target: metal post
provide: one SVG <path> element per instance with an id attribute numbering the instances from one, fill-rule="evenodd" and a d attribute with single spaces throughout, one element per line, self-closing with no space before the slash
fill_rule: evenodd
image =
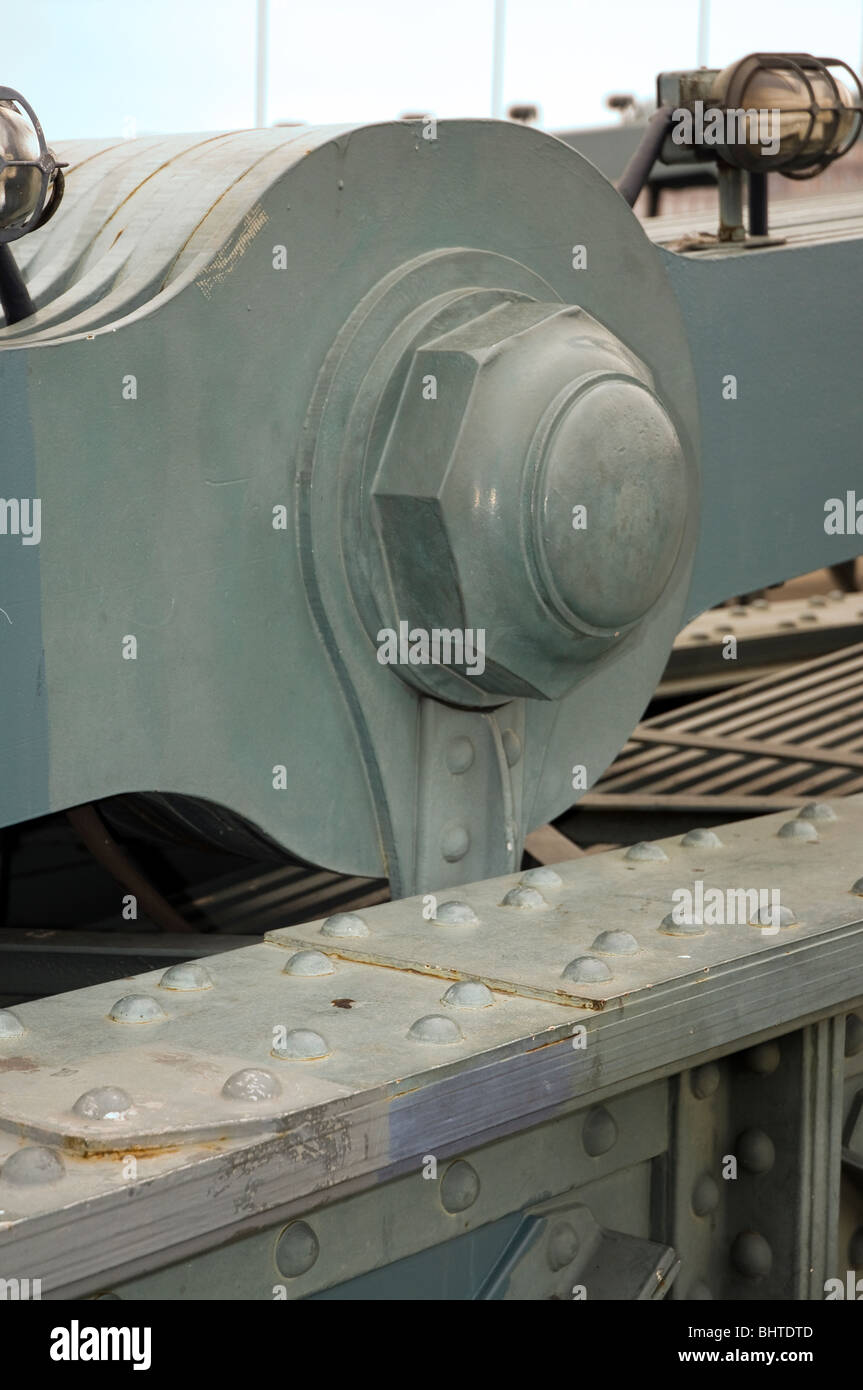
<path id="1" fill-rule="evenodd" d="M 719 241 L 745 240 L 745 233 L 743 222 L 742 197 L 742 171 L 732 167 L 719 160 L 717 164 L 720 215 Z"/>
<path id="2" fill-rule="evenodd" d="M 767 236 L 768 229 L 767 174 L 751 170 L 748 174 L 749 210 L 749 235 L 754 236 Z"/>
<path id="3" fill-rule="evenodd" d="M 503 118 L 503 83 L 506 0 L 494 0 L 494 19 L 492 69 L 491 115 L 496 119 Z"/>
<path id="4" fill-rule="evenodd" d="M 708 59 L 709 39 L 710 0 L 699 0 L 698 36 L 697 41 L 697 66 L 702 67 L 707 66 Z"/>
<path id="5" fill-rule="evenodd" d="M 266 123 L 267 85 L 267 50 L 268 28 L 268 0 L 257 0 L 256 68 L 255 109 L 255 128 L 263 128 Z"/>

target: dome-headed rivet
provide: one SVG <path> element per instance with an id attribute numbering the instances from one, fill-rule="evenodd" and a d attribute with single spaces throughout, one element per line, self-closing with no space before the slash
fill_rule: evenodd
<path id="1" fill-rule="evenodd" d="M 39 1146 L 30 1146 L 16 1151 L 7 1160 L 0 1172 L 0 1177 L 7 1182 L 20 1186 L 34 1186 L 55 1182 L 64 1176 L 65 1169 L 61 1158 L 50 1148 Z"/>
<path id="2" fill-rule="evenodd" d="M 522 909 L 533 910 L 544 908 L 549 905 L 542 895 L 535 888 L 517 886 L 507 891 L 500 906 Z"/>
<path id="3" fill-rule="evenodd" d="M 294 952 L 285 965 L 282 973 L 294 976 L 307 977 L 317 977 L 335 973 L 335 968 L 331 960 L 322 952 L 311 949 Z"/>
<path id="4" fill-rule="evenodd" d="M 607 963 L 589 955 L 584 955 L 575 958 L 567 964 L 562 973 L 562 978 L 578 984 L 603 982 L 612 978 L 612 972 Z"/>
<path id="5" fill-rule="evenodd" d="M 286 1227 L 280 1235 L 276 1245 L 275 1256 L 275 1263 L 281 1275 L 286 1278 L 297 1278 L 312 1268 L 319 1256 L 319 1243 L 317 1237 L 309 1224 L 303 1221 L 295 1221 Z"/>
<path id="6" fill-rule="evenodd" d="M 747 1171 L 757 1174 L 767 1172 L 772 1168 L 775 1161 L 775 1147 L 771 1139 L 763 1130 L 756 1128 L 749 1128 L 738 1137 L 735 1146 L 735 1151 L 741 1164 Z"/>
<path id="7" fill-rule="evenodd" d="M 552 888 L 561 886 L 563 881 L 561 877 L 554 869 L 544 866 L 539 866 L 526 871 L 521 875 L 520 884 L 525 887 L 542 888 L 540 887 Z"/>
<path id="8" fill-rule="evenodd" d="M 479 981 L 460 981 L 451 985 L 444 993 L 441 1002 L 449 1006 L 473 1009 L 490 1007 L 494 1002 L 494 997 L 491 990 L 483 983 Z"/>
<path id="9" fill-rule="evenodd" d="M 75 1102 L 72 1108 L 75 1114 L 83 1118 L 96 1120 L 109 1119 L 123 1119 L 133 1107 L 132 1099 L 123 1089 L 111 1086 L 104 1086 L 92 1089 L 82 1094 Z"/>
<path id="10" fill-rule="evenodd" d="M 472 766 L 475 756 L 475 752 L 473 744 L 468 736 L 460 735 L 451 739 L 446 752 L 446 761 L 448 769 L 453 775 L 461 775 Z"/>
<path id="11" fill-rule="evenodd" d="M 321 934 L 330 937 L 365 937 L 369 935 L 369 929 L 365 921 L 357 914 L 348 912 L 333 914 L 326 919 L 319 930 Z"/>
<path id="12" fill-rule="evenodd" d="M 480 921 L 477 915 L 468 903 L 457 900 L 450 900 L 437 907 L 433 920 L 440 925 L 475 925 Z"/>
<path id="13" fill-rule="evenodd" d="M 159 1002 L 150 996 L 130 994 L 121 998 L 114 1004 L 109 1012 L 108 1017 L 113 1021 L 124 1024 L 144 1024 L 163 1020 L 167 1017 Z"/>
<path id="14" fill-rule="evenodd" d="M 590 1111 L 585 1120 L 582 1132 L 582 1140 L 585 1150 L 589 1156 L 599 1156 L 609 1151 L 615 1143 L 618 1136 L 618 1127 L 611 1113 L 602 1105 Z"/>
<path id="15" fill-rule="evenodd" d="M 0 1040 L 22 1037 L 27 1031 L 22 1023 L 11 1010 L 0 1009 Z"/>
<path id="16" fill-rule="evenodd" d="M 762 928 L 774 929 L 779 928 L 787 928 L 797 924 L 797 918 L 793 911 L 786 906 L 777 905 L 775 906 L 766 906 L 759 909 L 750 920 L 750 925 Z"/>
<path id="17" fill-rule="evenodd" d="M 599 933 L 590 947 L 591 951 L 603 954 L 620 955 L 632 955 L 637 953 L 639 949 L 637 941 L 631 933 L 623 930 L 610 930 Z"/>
<path id="18" fill-rule="evenodd" d="M 666 935 L 684 937 L 696 937 L 706 935 L 706 929 L 704 925 L 696 920 L 692 912 L 680 914 L 675 910 L 664 917 L 658 930 Z"/>
<path id="19" fill-rule="evenodd" d="M 696 827 L 686 833 L 680 841 L 681 846 L 704 849 L 717 848 L 723 847 L 723 843 L 720 838 L 713 830 L 703 827 Z"/>
<path id="20" fill-rule="evenodd" d="M 838 819 L 836 812 L 828 803 L 813 801 L 803 806 L 798 812 L 798 819 L 824 823 L 834 821 Z"/>
<path id="21" fill-rule="evenodd" d="M 718 1088 L 721 1078 L 721 1074 L 718 1066 L 712 1062 L 701 1065 L 690 1073 L 690 1087 L 693 1094 L 697 1099 L 705 1099 L 714 1094 Z"/>
<path id="22" fill-rule="evenodd" d="M 181 962 L 167 969 L 160 979 L 159 984 L 161 988 L 178 991 L 204 991 L 213 988 L 213 980 L 206 968 L 194 962 Z"/>
<path id="23" fill-rule="evenodd" d="M 454 823 L 445 826 L 441 834 L 440 847 L 442 857 L 448 862 L 456 862 L 464 857 L 468 852 L 471 841 L 469 831 L 462 825 Z"/>
<path id="24" fill-rule="evenodd" d="M 272 1048 L 272 1055 L 284 1059 L 307 1060 L 317 1060 L 330 1054 L 330 1047 L 322 1035 L 312 1029 L 298 1028 L 288 1031 L 283 1041 Z"/>
<path id="25" fill-rule="evenodd" d="M 766 1240 L 760 1233 L 753 1231 L 746 1231 L 739 1234 L 734 1241 L 731 1248 L 732 1263 L 739 1273 L 748 1278 L 757 1279 L 766 1276 L 771 1271 L 773 1258 L 771 1248 Z"/>
<path id="26" fill-rule="evenodd" d="M 708 1174 L 702 1174 L 697 1180 L 693 1188 L 691 1203 L 693 1211 L 697 1216 L 704 1216 L 713 1212 L 719 1206 L 720 1194 L 718 1185 L 712 1176 Z"/>
<path id="27" fill-rule="evenodd" d="M 256 1102 L 271 1100 L 279 1097 L 281 1093 L 281 1084 L 269 1071 L 259 1068 L 246 1068 L 238 1071 L 229 1076 L 223 1085 L 221 1093 L 224 1098 L 231 1100 Z"/>
<path id="28" fill-rule="evenodd" d="M 463 1160 L 457 1160 L 448 1166 L 441 1177 L 439 1195 L 441 1204 L 448 1213 L 455 1214 L 466 1210 L 475 1203 L 480 1191 L 480 1179 L 472 1165 Z"/>
<path id="29" fill-rule="evenodd" d="M 408 1037 L 413 1040 L 426 1043 L 441 1044 L 452 1044 L 460 1041 L 464 1038 L 461 1030 L 453 1019 L 439 1015 L 426 1015 L 415 1021 L 411 1026 L 408 1032 Z"/>
<path id="30" fill-rule="evenodd" d="M 819 837 L 814 825 L 809 820 L 793 820 L 783 824 L 777 832 L 778 837 L 788 840 L 813 843 L 818 841 Z"/>
<path id="31" fill-rule="evenodd" d="M 624 856 L 626 860 L 634 862 L 668 862 L 668 856 L 660 846 L 649 842 L 638 842 L 629 847 Z"/>

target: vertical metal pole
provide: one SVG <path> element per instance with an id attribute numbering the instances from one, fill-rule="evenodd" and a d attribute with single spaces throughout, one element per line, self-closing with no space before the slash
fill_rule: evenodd
<path id="1" fill-rule="evenodd" d="M 699 0 L 698 36 L 697 41 L 697 67 L 707 66 L 709 45 L 709 32 L 710 0 Z"/>
<path id="2" fill-rule="evenodd" d="M 767 236 L 768 229 L 767 174 L 751 170 L 748 175 L 749 235 L 754 236 Z"/>
<path id="3" fill-rule="evenodd" d="M 492 71 L 491 112 L 492 118 L 499 119 L 503 117 L 503 89 L 506 0 L 494 0 L 494 19 Z"/>
<path id="4" fill-rule="evenodd" d="M 745 230 L 743 224 L 743 205 L 742 196 L 743 186 L 742 171 L 726 164 L 718 159 L 717 164 L 720 221 L 719 232 L 719 240 L 723 242 L 745 240 Z"/>
<path id="5" fill-rule="evenodd" d="M 267 50 L 268 28 L 268 0 L 257 0 L 256 70 L 255 105 L 255 127 L 262 128 L 266 123 L 267 90 Z"/>

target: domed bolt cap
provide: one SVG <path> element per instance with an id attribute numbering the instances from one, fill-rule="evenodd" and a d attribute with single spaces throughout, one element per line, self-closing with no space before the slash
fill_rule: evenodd
<path id="1" fill-rule="evenodd" d="M 718 835 L 711 829 L 700 827 L 696 827 L 685 834 L 681 840 L 681 846 L 706 849 L 723 847 L 723 843 Z"/>
<path id="2" fill-rule="evenodd" d="M 538 432 L 541 450 L 533 510 L 539 570 L 562 617 L 576 616 L 596 628 L 616 630 L 641 618 L 659 598 L 669 578 L 681 544 L 687 510 L 687 473 L 684 453 L 670 417 L 654 394 L 640 381 L 605 378 L 575 393 L 562 411 L 552 409 Z M 587 528 L 573 533 L 573 509 L 569 502 L 586 507 Z"/>
<path id="3" fill-rule="evenodd" d="M 27 1031 L 24 1026 L 11 1010 L 0 1009 L 0 1040 L 22 1037 Z"/>
<path id="4" fill-rule="evenodd" d="M 479 919 L 474 910 L 466 902 L 451 900 L 439 905 L 435 913 L 434 920 L 438 925 L 476 925 Z"/>
<path id="5" fill-rule="evenodd" d="M 144 1024 L 164 1020 L 167 1016 L 158 1001 L 150 996 L 130 994 L 119 999 L 110 1010 L 108 1017 L 113 1021 L 125 1024 Z"/>
<path id="6" fill-rule="evenodd" d="M 637 941 L 629 932 L 622 930 L 609 930 L 601 933 L 596 937 L 590 949 L 601 954 L 620 955 L 632 955 L 637 953 L 639 949 Z"/>
<path id="7" fill-rule="evenodd" d="M 668 857 L 664 850 L 658 845 L 646 842 L 638 842 L 629 848 L 624 856 L 626 860 L 636 862 L 667 862 Z"/>
<path id="8" fill-rule="evenodd" d="M 335 973 L 335 968 L 331 960 L 322 952 L 315 950 L 302 950 L 292 954 L 283 969 L 283 973 L 294 976 L 309 977 L 323 976 Z"/>
<path id="9" fill-rule="evenodd" d="M 341 938 L 350 937 L 364 937 L 369 935 L 369 928 L 363 919 L 355 913 L 339 913 L 326 918 L 320 930 L 324 936 Z"/>
<path id="10" fill-rule="evenodd" d="M 113 1120 L 124 1119 L 133 1107 L 132 1099 L 123 1089 L 111 1086 L 104 1086 L 91 1089 L 80 1096 L 73 1105 L 73 1112 L 80 1117 L 95 1120 L 109 1119 Z"/>
<path id="11" fill-rule="evenodd" d="M 275 1046 L 272 1050 L 273 1055 L 283 1059 L 310 1060 L 320 1059 L 330 1054 L 330 1048 L 325 1039 L 313 1029 L 298 1028 L 289 1031 L 282 1043 Z"/>
<path id="12" fill-rule="evenodd" d="M 535 888 L 517 886 L 507 892 L 502 901 L 501 906 L 521 909 L 534 910 L 544 908 L 548 906 L 547 902 Z"/>
<path id="13" fill-rule="evenodd" d="M 213 980 L 206 968 L 199 964 L 192 962 L 181 962 L 167 969 L 162 976 L 159 982 L 160 988 L 177 991 L 204 991 L 213 988 Z"/>
<path id="14" fill-rule="evenodd" d="M 814 825 L 808 820 L 793 820 L 783 824 L 777 833 L 780 838 L 802 842 L 817 842 L 819 837 Z"/>
<path id="15" fill-rule="evenodd" d="M 33 1186 L 56 1182 L 64 1176 L 64 1165 L 60 1157 L 50 1148 L 39 1146 L 32 1146 L 17 1150 L 7 1160 L 0 1172 L 0 1177 L 7 1182 L 20 1186 Z"/>
<path id="16" fill-rule="evenodd" d="M 461 1041 L 463 1037 L 461 1030 L 453 1019 L 439 1015 L 426 1015 L 415 1021 L 411 1026 L 407 1037 L 420 1042 L 438 1044 L 449 1044 Z"/>
<path id="17" fill-rule="evenodd" d="M 562 978 L 578 984 L 603 982 L 612 978 L 612 971 L 605 962 L 588 955 L 583 955 L 575 958 L 568 963 L 562 973 Z"/>
<path id="18" fill-rule="evenodd" d="M 479 981 L 460 981 L 451 985 L 442 996 L 441 1002 L 449 1006 L 473 1009 L 490 1007 L 494 1002 L 494 997 L 490 989 L 483 983 Z"/>
<path id="19" fill-rule="evenodd" d="M 429 660 L 400 666 L 403 679 L 458 704 L 491 704 L 505 697 L 557 700 L 576 684 L 584 664 L 616 644 L 622 631 L 664 600 L 686 535 L 694 504 L 695 472 L 648 369 L 628 346 L 579 306 L 535 302 L 520 294 L 497 304 L 416 346 L 371 487 L 378 564 L 385 573 L 384 600 L 393 631 L 403 621 L 433 630 L 444 612 L 454 615 L 449 625 L 487 633 L 483 665 Z M 432 377 L 445 406 L 430 433 L 419 383 Z M 379 604 L 370 604 L 372 641 L 380 618 Z"/>
<path id="20" fill-rule="evenodd" d="M 269 1071 L 259 1068 L 247 1068 L 238 1071 L 229 1076 L 222 1087 L 221 1094 L 225 1099 L 246 1102 L 256 1102 L 277 1099 L 281 1094 L 281 1084 Z"/>
<path id="21" fill-rule="evenodd" d="M 560 875 L 554 870 L 545 866 L 539 866 L 523 872 L 520 881 L 521 886 L 537 888 L 545 887 L 550 888 L 561 886 L 563 881 Z"/>

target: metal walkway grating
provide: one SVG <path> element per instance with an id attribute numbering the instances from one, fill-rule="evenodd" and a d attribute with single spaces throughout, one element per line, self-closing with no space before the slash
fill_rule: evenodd
<path id="1" fill-rule="evenodd" d="M 781 671 L 651 718 L 638 726 L 613 765 L 579 804 L 579 808 L 711 812 L 732 815 L 755 814 L 796 807 L 809 800 L 850 795 L 863 790 L 863 642 L 806 662 L 791 675 Z"/>

